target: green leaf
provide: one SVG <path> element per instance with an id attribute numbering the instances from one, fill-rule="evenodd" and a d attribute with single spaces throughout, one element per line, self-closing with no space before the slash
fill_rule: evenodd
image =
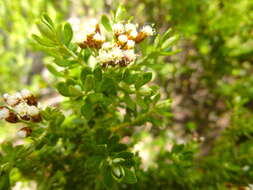
<path id="1" fill-rule="evenodd" d="M 61 72 L 57 71 L 57 69 L 50 64 L 46 64 L 47 69 L 51 72 L 49 73 L 51 73 L 56 76 L 62 77 L 65 75 Z"/>
<path id="2" fill-rule="evenodd" d="M 81 73 L 80 78 L 83 84 L 85 84 L 86 79 L 87 75 L 92 74 L 92 71 L 90 67 L 86 67 L 82 68 L 82 69 Z"/>
<path id="3" fill-rule="evenodd" d="M 55 41 L 56 36 L 55 35 L 54 31 L 51 31 L 53 30 L 49 27 L 48 26 L 48 25 L 42 22 L 38 21 L 37 20 L 36 24 L 40 32 L 43 36 L 44 37 L 50 40 L 51 41 Z"/>
<path id="4" fill-rule="evenodd" d="M 166 41 L 169 37 L 170 33 L 171 35 L 172 29 L 170 28 L 162 35 L 159 45 L 160 45 Z"/>
<path id="5" fill-rule="evenodd" d="M 149 82 L 152 78 L 152 73 L 150 72 L 146 73 L 142 74 L 144 75 L 137 74 L 139 75 L 136 75 L 135 81 L 136 79 L 135 86 L 138 90 L 141 86 L 142 86 Z"/>
<path id="6" fill-rule="evenodd" d="M 88 121 L 92 118 L 94 114 L 94 110 L 93 109 L 92 104 L 86 101 L 85 103 L 81 108 L 81 112 L 82 114 Z"/>
<path id="7" fill-rule="evenodd" d="M 117 166 L 113 166 L 111 172 L 111 173 L 113 177 L 116 181 L 120 182 L 124 179 L 125 175 L 125 171 L 123 167 L 119 165 L 115 165 Z"/>
<path id="8" fill-rule="evenodd" d="M 63 35 L 64 39 L 63 37 L 64 41 L 64 44 L 68 45 L 71 41 L 73 37 L 73 31 L 71 25 L 68 23 L 66 23 L 63 28 Z"/>
<path id="9" fill-rule="evenodd" d="M 6 190 L 10 189 L 10 185 L 9 174 L 5 172 L 4 172 L 0 174 L 0 189 L 5 190 Z"/>
<path id="10" fill-rule="evenodd" d="M 51 42 L 53 41 L 50 41 L 44 38 L 39 37 L 38 35 L 32 34 L 32 38 L 41 45 L 43 46 L 52 47 L 56 46 L 58 44 Z"/>
<path id="11" fill-rule="evenodd" d="M 143 83 L 145 84 L 149 82 L 150 80 L 151 82 L 152 77 L 152 73 L 150 72 L 146 72 L 148 73 L 144 73 L 143 78 Z"/>
<path id="12" fill-rule="evenodd" d="M 94 75 L 96 80 L 101 81 L 102 79 L 102 69 L 100 67 L 96 67 L 93 73 L 94 73 Z"/>
<path id="13" fill-rule="evenodd" d="M 101 19 L 102 24 L 107 31 L 111 32 L 112 30 L 112 26 L 111 26 L 109 18 L 105 15 L 103 15 Z"/>
<path id="14" fill-rule="evenodd" d="M 86 92 L 87 92 L 93 89 L 94 87 L 95 82 L 94 81 L 94 76 L 90 74 L 88 74 L 85 80 L 84 88 Z"/>
<path id="15" fill-rule="evenodd" d="M 111 174 L 111 167 L 108 166 L 104 168 L 103 173 L 103 178 L 104 176 L 103 180 L 105 185 L 108 189 L 111 189 L 113 184 L 113 178 Z"/>
<path id="16" fill-rule="evenodd" d="M 43 13 L 41 18 L 42 22 L 43 22 L 47 24 L 53 29 L 54 27 L 53 21 L 51 19 L 46 13 Z"/>
<path id="17" fill-rule="evenodd" d="M 104 77 L 106 78 L 103 78 L 101 86 L 101 90 L 104 92 L 110 93 L 111 94 L 116 92 L 116 85 L 113 79 L 108 77 Z"/>
<path id="18" fill-rule="evenodd" d="M 70 96 L 69 90 L 67 85 L 63 82 L 59 82 L 56 86 L 57 89 L 61 95 L 66 96 Z"/>
<path id="19" fill-rule="evenodd" d="M 55 59 L 54 62 L 56 64 L 59 66 L 64 67 L 71 67 L 76 64 L 77 64 L 79 63 L 75 60 L 70 61 L 72 60 L 67 60 Z"/>
<path id="20" fill-rule="evenodd" d="M 114 144 L 110 147 L 110 151 L 113 152 L 118 152 L 125 151 L 127 149 L 127 145 L 119 143 L 115 144 Z"/>
<path id="21" fill-rule="evenodd" d="M 91 168 L 93 169 L 97 169 L 99 167 L 101 160 L 102 162 L 103 157 L 101 156 L 90 156 L 92 157 L 88 157 L 85 163 L 86 168 L 91 169 Z"/>
<path id="22" fill-rule="evenodd" d="M 115 22 L 119 22 L 120 21 L 124 18 L 126 17 L 126 9 L 122 6 L 124 5 L 119 5 L 115 13 L 115 14 L 114 18 Z"/>
<path id="23" fill-rule="evenodd" d="M 137 183 L 137 180 L 134 168 L 132 167 L 133 168 L 128 169 L 130 168 L 123 168 L 125 169 L 125 173 L 124 182 L 131 184 Z"/>
<path id="24" fill-rule="evenodd" d="M 137 110 L 136 109 L 136 104 L 131 98 L 129 95 L 125 95 L 124 98 L 124 102 L 125 102 L 127 107 L 133 111 Z"/>
<path id="25" fill-rule="evenodd" d="M 166 49 L 174 44 L 175 44 L 175 42 L 179 39 L 179 35 L 174 35 L 176 36 L 173 36 L 168 39 L 164 41 L 161 47 L 161 49 Z"/>
<path id="26" fill-rule="evenodd" d="M 79 87 L 73 85 L 67 84 L 63 82 L 59 82 L 56 86 L 57 89 L 61 95 L 68 97 L 72 97 L 81 96 L 82 94 L 81 89 L 80 91 Z"/>

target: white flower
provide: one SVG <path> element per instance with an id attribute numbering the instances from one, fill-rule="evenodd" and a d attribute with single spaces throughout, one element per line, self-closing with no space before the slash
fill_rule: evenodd
<path id="1" fill-rule="evenodd" d="M 114 47 L 114 44 L 113 44 L 109 42 L 105 42 L 104 44 L 103 42 L 102 49 L 104 50 L 108 50 Z"/>
<path id="2" fill-rule="evenodd" d="M 22 137 L 20 138 L 25 138 L 27 134 L 26 135 L 26 131 L 22 130 L 20 130 L 17 132 L 17 136 Z"/>
<path id="3" fill-rule="evenodd" d="M 128 40 L 127 43 L 127 48 L 131 49 L 134 48 L 135 44 L 135 41 L 131 40 Z"/>
<path id="4" fill-rule="evenodd" d="M 114 60 L 118 60 L 122 59 L 123 55 L 123 54 L 122 50 L 118 47 L 113 48 L 110 52 L 109 52 L 112 57 Z"/>
<path id="5" fill-rule="evenodd" d="M 24 99 L 29 97 L 32 96 L 31 92 L 29 90 L 25 89 L 24 89 L 20 92 L 22 97 L 23 99 L 24 97 Z"/>
<path id="6" fill-rule="evenodd" d="M 74 33 L 73 41 L 76 43 L 81 43 L 87 40 L 87 37 L 84 32 L 78 32 Z"/>
<path id="7" fill-rule="evenodd" d="M 99 53 L 98 57 L 97 55 L 97 60 L 100 62 L 105 63 L 111 61 L 112 59 L 111 55 L 106 51 L 102 50 L 100 50 Z"/>
<path id="8" fill-rule="evenodd" d="M 87 21 L 88 25 L 89 25 L 93 27 L 96 27 L 98 24 L 98 20 L 94 18 L 89 20 L 88 19 L 88 23 Z"/>
<path id="9" fill-rule="evenodd" d="M 130 61 L 131 62 L 135 60 L 137 56 L 134 51 L 135 50 L 126 50 L 125 52 L 124 50 L 124 54 Z"/>
<path id="10" fill-rule="evenodd" d="M 21 94 L 19 93 L 15 93 L 17 94 L 7 96 L 7 98 L 5 100 L 8 105 L 13 106 L 15 106 L 18 102 L 19 104 L 19 102 L 22 98 Z"/>
<path id="11" fill-rule="evenodd" d="M 87 25 L 89 26 L 85 26 L 85 33 L 87 36 L 94 35 L 96 32 L 96 27 L 95 26 L 91 26 Z"/>
<path id="12" fill-rule="evenodd" d="M 116 34 L 121 34 L 125 32 L 124 25 L 120 23 L 117 23 L 113 25 L 113 32 Z"/>
<path id="13" fill-rule="evenodd" d="M 104 42 L 105 41 L 105 37 L 98 33 L 96 33 L 93 37 L 94 40 L 98 42 Z"/>
<path id="14" fill-rule="evenodd" d="M 29 106 L 28 105 L 27 110 L 28 115 L 32 116 L 36 116 L 39 115 L 39 109 L 35 106 Z"/>
<path id="15" fill-rule="evenodd" d="M 4 95 L 3 93 L 3 97 L 6 101 L 7 99 L 10 95 L 6 93 Z"/>
<path id="16" fill-rule="evenodd" d="M 132 38 L 136 38 L 138 36 L 138 32 L 136 30 L 132 30 L 129 34 L 129 37 Z"/>
<path id="17" fill-rule="evenodd" d="M 14 111 L 22 117 L 26 116 L 27 115 L 28 107 L 29 107 L 26 103 L 22 102 L 23 103 L 20 103 L 14 107 Z"/>
<path id="18" fill-rule="evenodd" d="M 10 112 L 8 108 L 3 107 L 1 108 L 0 109 L 0 120 L 5 119 L 9 117 Z"/>
<path id="19" fill-rule="evenodd" d="M 136 31 L 137 29 L 136 25 L 131 23 L 129 23 L 125 25 L 125 28 L 126 32 Z"/>
<path id="20" fill-rule="evenodd" d="M 127 42 L 128 40 L 127 36 L 125 35 L 121 35 L 118 37 L 118 41 L 123 44 Z"/>
<path id="21" fill-rule="evenodd" d="M 150 36 L 154 35 L 154 29 L 149 25 L 147 25 L 143 27 L 141 31 L 148 36 Z"/>

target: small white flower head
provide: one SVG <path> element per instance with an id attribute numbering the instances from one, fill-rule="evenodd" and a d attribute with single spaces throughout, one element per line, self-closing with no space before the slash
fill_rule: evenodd
<path id="1" fill-rule="evenodd" d="M 96 28 L 92 26 L 88 26 L 90 25 L 86 26 L 85 30 L 85 34 L 88 36 L 94 35 L 96 32 Z"/>
<path id="2" fill-rule="evenodd" d="M 125 32 L 124 25 L 120 23 L 117 23 L 113 25 L 113 32 L 117 35 L 121 34 Z"/>
<path id="3" fill-rule="evenodd" d="M 138 57 L 137 56 L 134 51 L 135 50 L 127 50 L 123 52 L 125 53 L 124 54 L 127 59 L 131 62 L 136 61 L 134 60 Z"/>
<path id="4" fill-rule="evenodd" d="M 10 95 L 5 99 L 6 103 L 10 106 L 14 106 L 19 103 L 22 99 L 22 97 L 20 93 L 15 93 L 14 95 Z"/>
<path id="5" fill-rule="evenodd" d="M 134 48 L 135 44 L 135 41 L 131 40 L 128 40 L 127 43 L 127 48 L 130 49 Z"/>
<path id="6" fill-rule="evenodd" d="M 114 46 L 115 45 L 110 42 L 105 42 L 104 44 L 103 42 L 102 49 L 104 50 L 108 50 L 114 47 Z"/>
<path id="7" fill-rule="evenodd" d="M 83 24 L 81 28 L 83 28 L 80 30 L 84 31 L 84 33 L 88 36 L 94 35 L 96 32 L 97 26 L 98 28 L 98 23 L 97 19 L 91 19 L 89 20 Z"/>
<path id="8" fill-rule="evenodd" d="M 102 50 L 100 50 L 99 52 L 99 56 L 98 54 L 97 59 L 98 61 L 103 63 L 110 62 L 112 59 L 111 55 L 106 51 Z"/>
<path id="9" fill-rule="evenodd" d="M 30 91 L 26 89 L 24 89 L 20 92 L 23 99 L 25 99 L 31 97 L 32 95 Z"/>
<path id="10" fill-rule="evenodd" d="M 137 37 L 138 35 L 138 34 L 137 30 L 133 30 L 129 33 L 129 37 L 133 39 Z"/>
<path id="11" fill-rule="evenodd" d="M 141 31 L 141 33 L 142 31 L 145 35 L 150 36 L 154 35 L 154 29 L 149 25 L 147 25 L 143 27 Z"/>
<path id="12" fill-rule="evenodd" d="M 6 101 L 10 95 L 6 93 L 4 94 L 3 95 L 3 99 Z"/>
<path id="13" fill-rule="evenodd" d="M 0 120 L 1 120 L 5 119 L 9 117 L 10 113 L 9 109 L 5 107 L 1 107 L 0 110 Z"/>
<path id="14" fill-rule="evenodd" d="M 79 33 L 75 33 L 73 38 L 73 42 L 78 43 L 82 43 L 86 41 L 87 39 L 87 37 L 85 33 L 83 32 L 84 33 L 77 32 Z"/>
<path id="15" fill-rule="evenodd" d="M 79 30 L 80 28 L 80 19 L 76 17 L 72 17 L 67 20 L 68 22 L 71 26 L 74 32 Z"/>
<path id="16" fill-rule="evenodd" d="M 26 131 L 24 130 L 20 130 L 17 132 L 17 136 L 21 138 L 25 138 L 27 135 Z"/>
<path id="17" fill-rule="evenodd" d="M 125 28 L 126 32 L 136 31 L 137 29 L 136 25 L 131 23 L 129 23 L 125 25 Z"/>
<path id="18" fill-rule="evenodd" d="M 118 41 L 122 44 L 124 44 L 128 41 L 128 37 L 125 35 L 121 35 L 118 37 Z"/>
<path id="19" fill-rule="evenodd" d="M 31 116 L 38 116 L 39 114 L 39 109 L 35 106 L 28 106 L 27 110 L 27 114 Z"/>
<path id="20" fill-rule="evenodd" d="M 121 60 L 124 55 L 122 50 L 118 47 L 115 47 L 109 52 L 112 58 L 116 61 L 120 60 L 120 58 Z"/>
<path id="21" fill-rule="evenodd" d="M 94 18 L 93 18 L 88 21 L 88 25 L 89 25 L 96 28 L 96 27 L 98 24 L 98 20 Z"/>
<path id="22" fill-rule="evenodd" d="M 98 33 L 96 33 L 93 37 L 94 40 L 98 42 L 104 42 L 105 41 L 105 37 L 102 35 Z"/>
<path id="23" fill-rule="evenodd" d="M 14 107 L 14 111 L 19 115 L 22 117 L 26 116 L 28 113 L 27 114 L 28 110 L 28 106 L 29 107 L 26 103 L 22 102 L 23 103 L 20 103 Z"/>

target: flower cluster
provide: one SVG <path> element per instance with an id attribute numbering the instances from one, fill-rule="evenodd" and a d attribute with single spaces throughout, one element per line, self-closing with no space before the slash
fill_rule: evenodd
<path id="1" fill-rule="evenodd" d="M 97 60 L 103 64 L 104 66 L 109 65 L 114 66 L 118 65 L 122 66 L 126 66 L 136 60 L 137 55 L 134 50 L 136 42 L 137 43 L 139 43 L 145 39 L 145 38 L 154 34 L 154 31 L 152 27 L 148 25 L 143 27 L 138 33 L 137 25 L 130 23 L 125 24 L 119 23 L 117 23 L 113 25 L 114 40 L 113 42 L 105 42 L 102 46 L 102 47 L 99 51 L 99 56 L 98 54 Z"/>
<path id="2" fill-rule="evenodd" d="M 31 92 L 25 89 L 20 92 L 14 94 L 14 95 L 5 94 L 4 93 L 3 98 L 6 104 L 6 106 L 1 106 L 0 109 L 0 120 L 6 119 L 5 120 L 11 123 L 16 123 L 22 120 L 28 121 L 39 122 L 41 121 L 40 111 L 38 107 L 38 103 L 36 98 L 33 94 L 32 96 Z"/>
<path id="3" fill-rule="evenodd" d="M 104 36 L 101 34 L 99 25 L 97 20 L 96 19 L 92 19 L 87 22 L 84 23 L 86 24 L 80 25 L 80 24 L 78 25 L 76 20 L 74 23 L 73 18 L 71 21 L 72 27 L 74 30 L 74 40 L 78 43 L 81 48 L 92 48 L 99 49 L 105 41 L 105 36 Z"/>
<path id="4" fill-rule="evenodd" d="M 92 19 L 85 24 L 80 27 L 78 33 L 74 32 L 79 45 L 82 48 L 93 48 L 98 50 L 98 55 L 96 58 L 104 67 L 109 65 L 114 66 L 118 65 L 122 66 L 126 66 L 136 60 L 137 55 L 134 50 L 136 44 L 142 42 L 146 37 L 154 35 L 154 30 L 151 26 L 147 25 L 142 28 L 139 31 L 137 25 L 130 23 L 123 24 L 121 23 L 117 23 L 113 25 L 113 37 L 112 41 L 106 41 L 105 36 L 101 34 L 101 31 L 97 19 Z"/>

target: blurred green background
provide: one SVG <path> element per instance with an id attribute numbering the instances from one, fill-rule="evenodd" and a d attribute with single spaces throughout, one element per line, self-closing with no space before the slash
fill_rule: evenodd
<path id="1" fill-rule="evenodd" d="M 45 68 L 45 64 L 50 63 L 51 59 L 39 51 L 32 39 L 31 34 L 36 31 L 35 22 L 40 16 L 42 12 L 47 12 L 56 22 L 70 21 L 74 18 L 83 19 L 94 17 L 98 18 L 103 13 L 109 13 L 121 3 L 126 7 L 129 19 L 132 15 L 134 22 L 142 24 L 149 23 L 154 23 L 158 32 L 162 33 L 168 28 L 172 28 L 175 33 L 181 35 L 176 47 L 182 51 L 177 54 L 162 60 L 153 65 L 152 68 L 156 74 L 155 83 L 162 87 L 163 96 L 172 99 L 172 109 L 173 117 L 169 125 L 163 128 L 153 128 L 149 131 L 144 131 L 134 138 L 138 139 L 142 138 L 143 144 L 138 146 L 143 149 L 152 150 L 154 146 L 169 147 L 168 133 L 178 142 L 187 142 L 193 139 L 201 140 L 201 148 L 198 153 L 199 157 L 209 155 L 211 160 L 213 169 L 221 169 L 216 163 L 225 161 L 231 158 L 231 154 L 222 154 L 224 149 L 233 152 L 233 148 L 242 143 L 247 143 L 246 148 L 240 151 L 240 156 L 247 155 L 243 162 L 236 157 L 230 162 L 239 167 L 246 165 L 253 167 L 253 151 L 251 150 L 253 130 L 253 73 L 253 1 L 248 0 L 130 0 L 40 0 L 0 0 L 0 94 L 14 92 L 24 88 L 30 89 L 40 97 L 42 104 L 51 105 L 57 105 L 61 99 L 52 88 L 51 84 L 54 79 Z M 14 127 L 0 122 L 0 143 L 7 138 L 12 138 L 15 131 Z M 217 159 L 212 160 L 212 151 L 216 151 L 215 155 L 222 155 Z M 148 168 L 153 163 L 149 160 L 155 159 L 150 157 L 144 167 Z M 252 172 L 245 180 L 242 184 L 247 184 L 252 177 Z M 213 148 L 215 143 L 222 144 L 217 148 Z M 147 183 L 147 187 L 152 184 Z"/>

